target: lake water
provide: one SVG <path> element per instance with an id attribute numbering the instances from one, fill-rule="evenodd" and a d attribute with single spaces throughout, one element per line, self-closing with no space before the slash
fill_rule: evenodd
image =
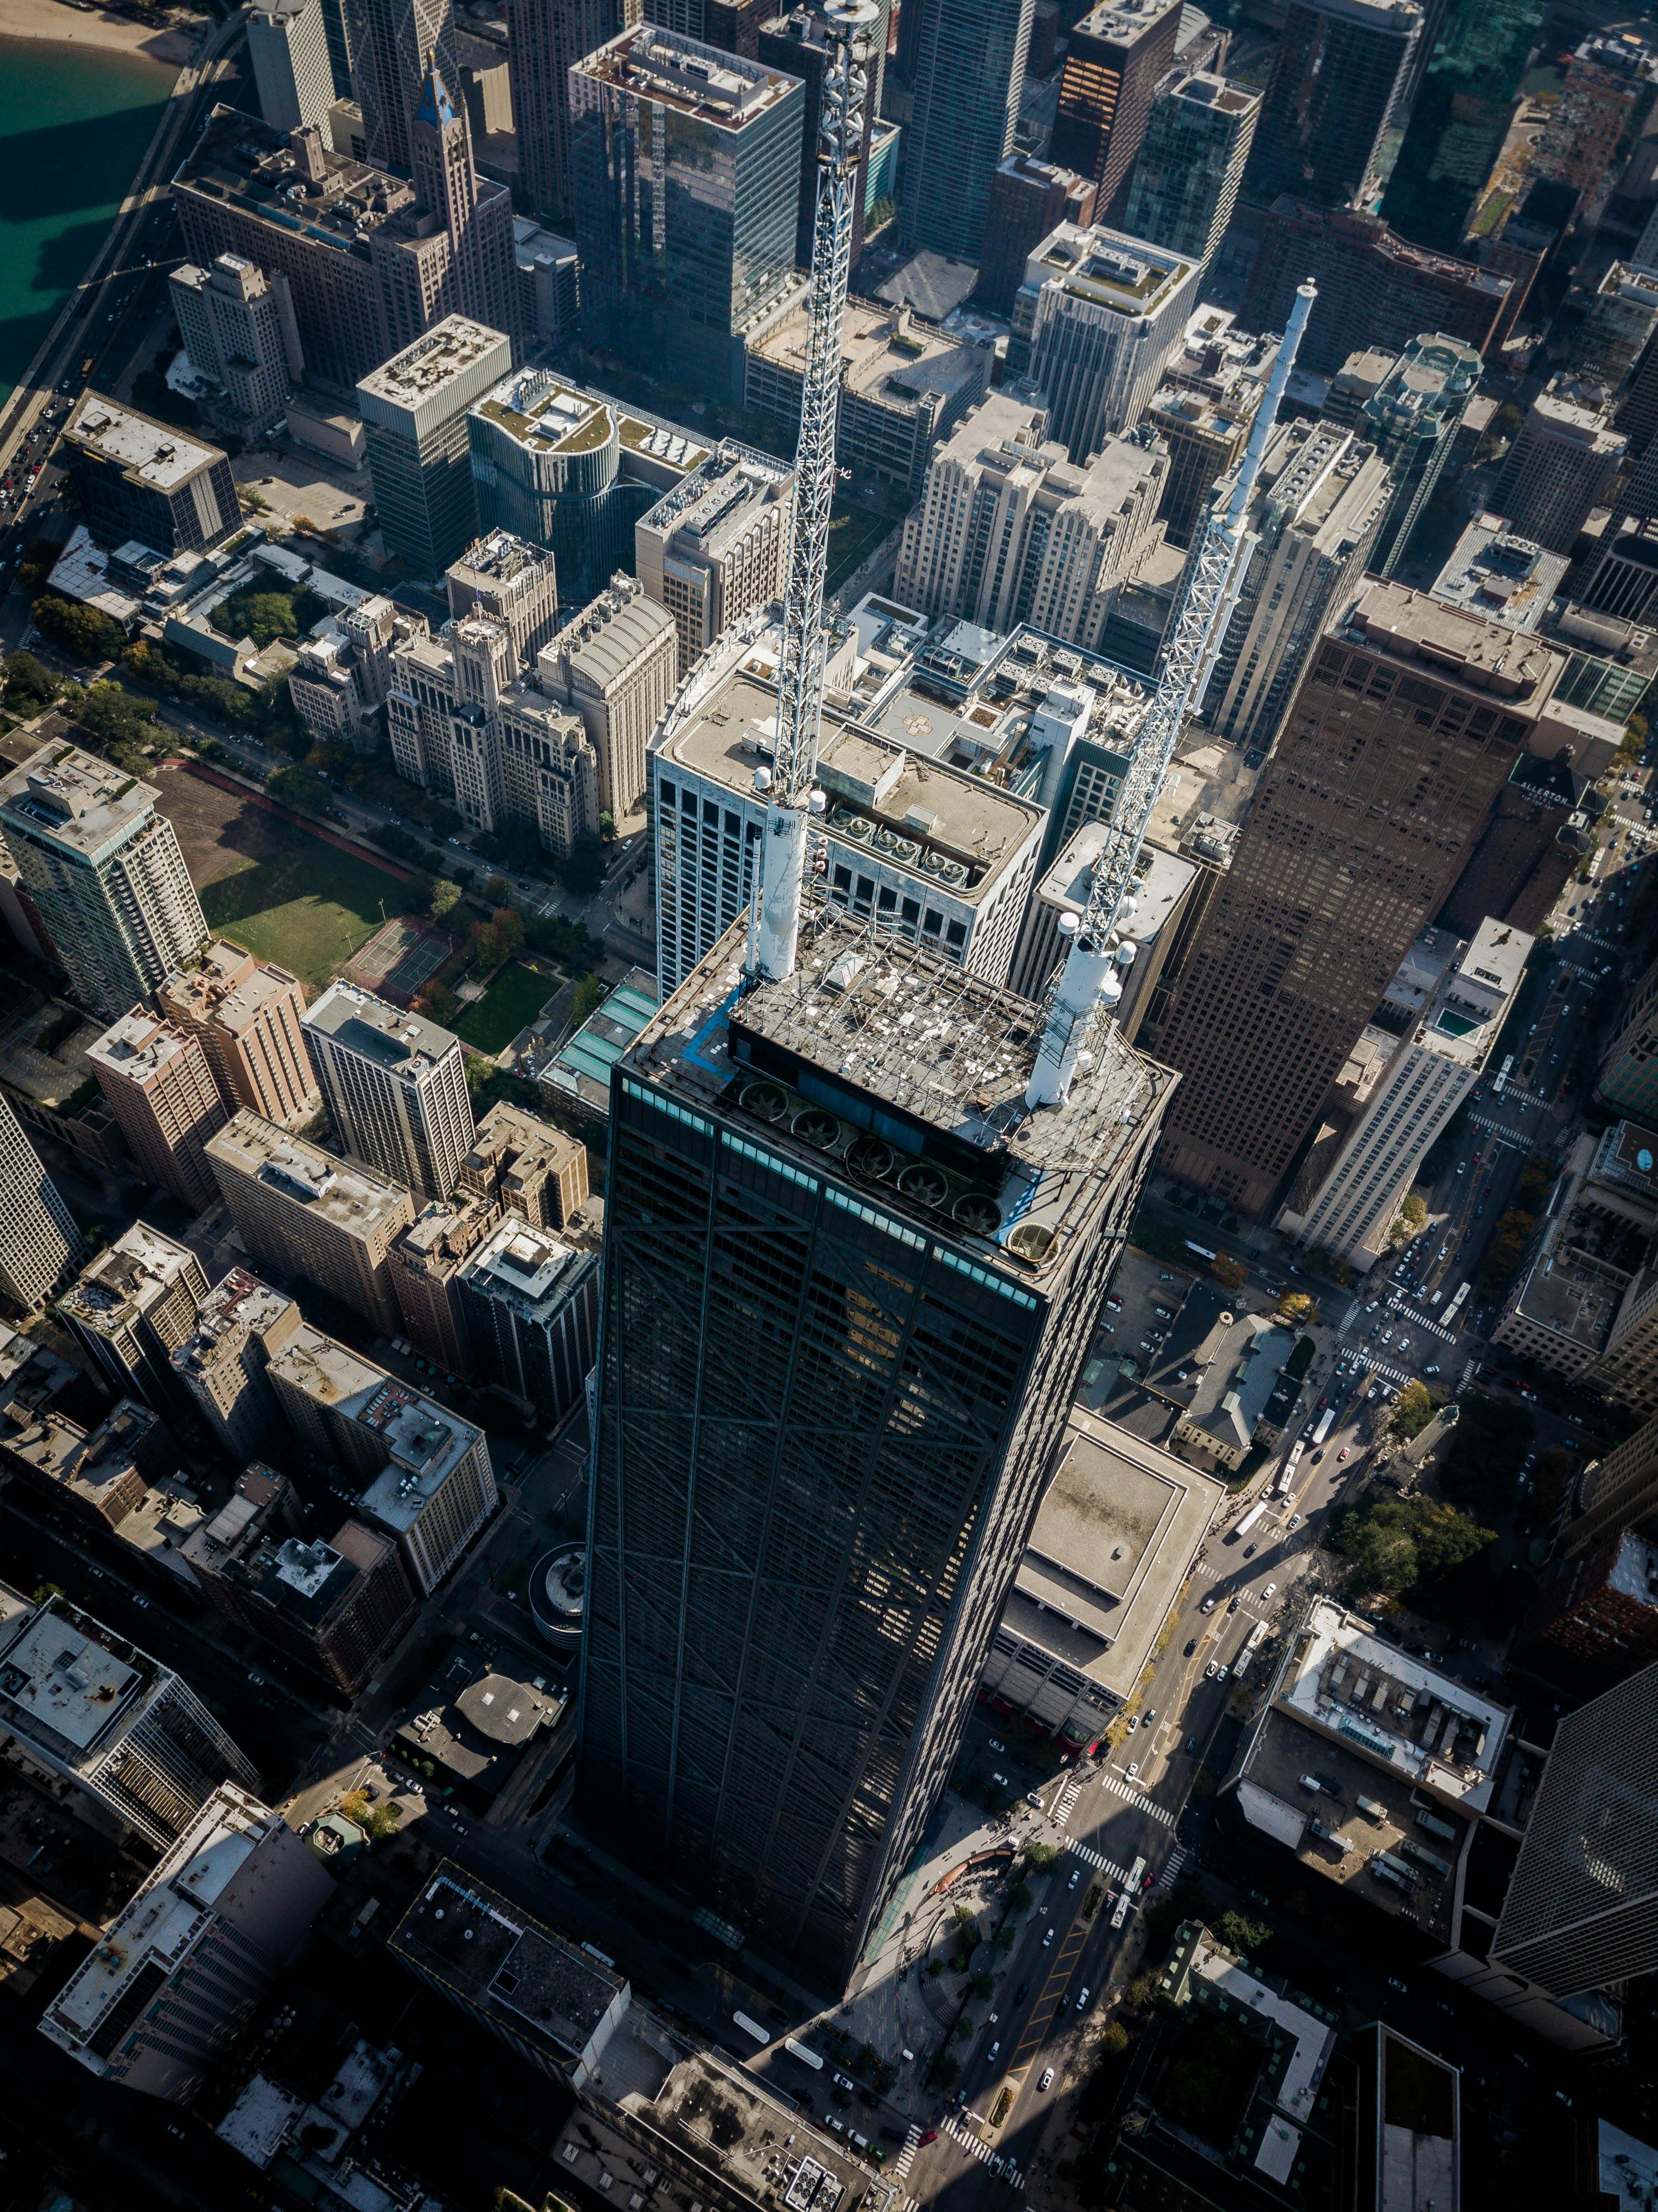
<path id="1" fill-rule="evenodd" d="M 69 293 L 92 262 L 140 164 L 178 71 L 144 57 L 50 42 L 0 37 L 0 403 L 14 389 Z"/>

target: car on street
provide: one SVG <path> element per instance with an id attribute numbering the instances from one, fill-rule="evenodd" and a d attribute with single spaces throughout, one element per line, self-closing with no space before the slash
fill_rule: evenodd
<path id="1" fill-rule="evenodd" d="M 920 2147 L 924 2147 L 937 2140 L 938 2130 L 934 2128 L 925 2130 L 920 2136 Z"/>
<path id="2" fill-rule="evenodd" d="M 1045 1934 L 1042 1940 L 1042 1948 L 1050 1948 L 1054 1941 L 1055 1930 L 1051 1926 Z"/>
<path id="3" fill-rule="evenodd" d="M 1038 2086 L 1039 2093 L 1046 2092 L 1051 2086 L 1054 2077 L 1054 2069 L 1051 2066 L 1045 2069 L 1040 2077 Z"/>
<path id="4" fill-rule="evenodd" d="M 1183 1655 L 1187 1656 L 1193 1656 L 1197 1648 L 1196 1638 L 1188 1641 L 1185 1646 Z"/>
<path id="5" fill-rule="evenodd" d="M 1343 1446 L 1338 1455 L 1339 1462 L 1345 1462 L 1351 1455 L 1351 1448 Z"/>
<path id="6" fill-rule="evenodd" d="M 1078 2013 L 1087 2010 L 1091 1993 L 1090 1988 L 1084 1986 L 1076 2000 L 1076 2008 Z"/>
<path id="7" fill-rule="evenodd" d="M 1139 1765 L 1137 1761 L 1129 1765 L 1126 1770 L 1127 1778 L 1131 1781 L 1137 1780 L 1139 1773 Z"/>
<path id="8" fill-rule="evenodd" d="M 1277 1592 L 1278 1585 L 1274 1580 L 1265 1586 L 1262 1594 L 1263 1601 L 1272 1599 Z"/>
<path id="9" fill-rule="evenodd" d="M 1218 1601 L 1214 1596 L 1211 1595 L 1204 1600 L 1201 1603 L 1199 1608 L 1200 1613 L 1206 1615 L 1213 1610 Z"/>
<path id="10" fill-rule="evenodd" d="M 1038 1793 L 1033 1792 L 1027 1792 L 1025 1802 L 1040 1811 L 1045 1810 L 1044 1802 Z"/>

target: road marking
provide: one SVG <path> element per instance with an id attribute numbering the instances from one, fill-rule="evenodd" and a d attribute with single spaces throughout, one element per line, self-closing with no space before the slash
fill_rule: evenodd
<path id="1" fill-rule="evenodd" d="M 1126 1879 L 1125 1870 L 1091 1847 L 1072 1839 L 1066 1847 L 1072 1853 L 1113 1879 L 1120 1881 Z"/>
<path id="2" fill-rule="evenodd" d="M 1189 1855 L 1186 1846 L 1177 1844 L 1157 1876 L 1152 1887 L 1173 1887 Z"/>
<path id="3" fill-rule="evenodd" d="M 1066 1789 L 1051 1816 L 1055 1825 L 1062 1828 L 1066 1825 L 1084 1784 L 1079 1778 L 1072 1782 Z"/>
<path id="4" fill-rule="evenodd" d="M 956 2142 L 988 2165 L 998 2177 L 1017 2190 L 1022 2186 L 1022 2178 L 1016 2165 L 961 2125 L 954 2114 L 947 2112 L 942 2118 L 942 2125 Z"/>
<path id="5" fill-rule="evenodd" d="M 920 2129 L 913 2124 L 909 2126 L 902 2148 L 892 2161 L 891 2172 L 899 2180 L 905 2179 L 920 2140 Z"/>
<path id="6" fill-rule="evenodd" d="M 1166 1808 L 1154 1802 L 1137 1784 L 1130 1783 L 1106 1771 L 1099 1778 L 1107 1788 L 1172 1830 L 1175 1825 L 1175 1816 Z"/>

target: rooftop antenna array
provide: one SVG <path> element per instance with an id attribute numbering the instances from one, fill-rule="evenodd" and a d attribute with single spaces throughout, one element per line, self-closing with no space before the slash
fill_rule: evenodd
<path id="1" fill-rule="evenodd" d="M 1110 1009 L 1122 995 L 1121 973 L 1132 963 L 1138 948 L 1126 928 L 1134 909 L 1131 890 L 1150 819 L 1187 716 L 1207 681 L 1243 578 L 1252 535 L 1245 526 L 1250 497 L 1316 292 L 1310 281 L 1298 289 L 1230 498 L 1212 507 L 1187 574 L 1187 582 L 1154 698 L 1141 725 L 1092 875 L 1084 911 L 1060 918 L 1070 947 L 1052 996 L 1025 1103 L 1031 1109 L 1064 1103 L 1096 1011 Z"/>
<path id="2" fill-rule="evenodd" d="M 881 18 L 872 0 L 829 0 L 820 11 L 828 44 L 820 105 L 817 191 L 810 282 L 809 328 L 788 547 L 782 650 L 779 672 L 776 744 L 761 848 L 758 887 L 750 902 L 746 972 L 750 981 L 785 979 L 795 968 L 810 815 L 823 812 L 823 795 L 813 789 L 827 653 L 823 605 L 831 506 L 836 478 L 835 438 L 855 204 L 874 29 Z"/>

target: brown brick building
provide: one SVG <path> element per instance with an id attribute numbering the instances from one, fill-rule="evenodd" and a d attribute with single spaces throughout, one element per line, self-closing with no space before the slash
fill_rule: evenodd
<path id="1" fill-rule="evenodd" d="M 1549 752 L 1588 742 L 1572 713 L 1549 706 L 1568 657 L 1558 649 L 1401 587 L 1370 580 L 1326 628 L 1291 711 L 1159 1044 L 1161 1054 L 1183 1074 L 1166 1126 L 1161 1161 L 1170 1173 L 1256 1217 L 1266 1212 L 1290 1172 L 1354 1042 L 1409 946 L 1440 909 L 1521 748 Z"/>

